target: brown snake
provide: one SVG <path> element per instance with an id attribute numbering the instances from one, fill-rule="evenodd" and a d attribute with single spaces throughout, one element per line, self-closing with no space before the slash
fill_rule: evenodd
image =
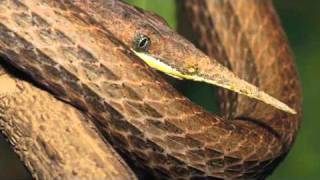
<path id="1" fill-rule="evenodd" d="M 25 72 L 60 98 L 78 107 L 97 120 L 110 141 L 118 150 L 143 166 L 153 171 L 160 178 L 217 178 L 262 179 L 270 173 L 289 151 L 298 129 L 301 112 L 301 90 L 291 53 L 271 1 L 245 0 L 186 1 L 186 7 L 196 22 L 193 26 L 201 38 L 200 44 L 210 56 L 222 62 L 240 77 L 254 84 L 294 108 L 299 115 L 291 115 L 242 96 L 237 96 L 225 91 L 221 93 L 226 120 L 210 114 L 181 95 L 140 60 L 130 50 L 135 31 L 141 31 L 149 35 L 153 41 L 150 50 L 159 56 L 172 57 L 178 62 L 192 63 L 205 57 L 186 41 L 172 32 L 158 17 L 117 1 L 83 1 L 79 0 L 71 1 L 37 0 L 28 1 L 0 0 L 0 53 L 8 58 L 9 62 Z M 210 69 L 210 64 L 199 64 L 199 69 Z M 148 21 L 157 27 L 149 26 Z"/>

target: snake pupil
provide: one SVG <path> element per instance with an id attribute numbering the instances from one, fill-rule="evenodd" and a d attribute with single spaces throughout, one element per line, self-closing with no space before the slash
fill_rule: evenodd
<path id="1" fill-rule="evenodd" d="M 144 35 L 138 35 L 136 39 L 135 37 L 135 43 L 134 41 L 135 47 L 135 49 L 138 51 L 147 51 L 151 43 L 150 38 Z"/>

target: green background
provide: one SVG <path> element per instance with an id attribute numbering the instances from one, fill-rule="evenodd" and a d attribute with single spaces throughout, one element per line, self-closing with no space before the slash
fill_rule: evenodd
<path id="1" fill-rule="evenodd" d="M 320 1 L 312 0 L 277 0 L 274 3 L 282 20 L 284 28 L 287 33 L 291 46 L 295 54 L 296 60 L 302 83 L 303 89 L 303 107 L 304 115 L 301 129 L 295 144 L 292 150 L 284 161 L 269 179 L 276 180 L 316 180 L 320 178 L 320 118 L 320 49 Z M 31 178 L 22 164 L 11 150 L 8 144 L 0 134 L 0 180 L 26 180 Z M 173 0 L 127 0 L 131 3 L 133 3 L 143 8 L 151 10 L 163 16 L 174 29 L 177 25 L 176 16 L 176 2 Z M 202 84 L 200 87 L 196 87 L 200 93 L 196 95 L 190 96 L 190 98 L 200 104 L 206 105 L 211 104 L 205 100 L 211 99 L 207 94 L 209 88 Z M 189 94 L 190 90 L 194 89 L 195 84 L 184 85 L 189 89 L 184 93 Z"/>

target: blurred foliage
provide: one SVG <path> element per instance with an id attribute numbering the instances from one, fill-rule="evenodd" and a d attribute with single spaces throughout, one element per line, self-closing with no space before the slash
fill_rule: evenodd
<path id="1" fill-rule="evenodd" d="M 296 57 L 296 61 L 302 82 L 304 99 L 303 106 L 304 115 L 301 129 L 295 144 L 292 150 L 284 161 L 269 179 L 274 180 L 315 180 L 320 178 L 320 145 L 319 136 L 320 122 L 318 119 L 320 116 L 320 110 L 318 110 L 320 105 L 320 42 L 320 1 L 308 0 L 279 0 L 274 2 L 282 21 L 292 47 Z M 8 148 L 8 144 L 0 140 L 0 179 L 29 179 L 27 174 L 21 163 L 17 162 L 17 156 Z M 157 13 L 166 19 L 172 28 L 176 28 L 177 24 L 176 11 L 176 4 L 174 0 L 126 0 L 130 3 L 135 4 L 140 7 Z M 213 95 L 209 87 L 201 84 L 199 89 L 197 84 L 190 83 L 181 87 L 190 98 L 200 104 L 211 107 L 210 103 L 212 99 Z"/>
<path id="2" fill-rule="evenodd" d="M 320 104 L 320 53 L 319 49 L 320 45 L 320 25 L 319 21 L 320 17 L 320 1 L 304 0 L 306 1 L 292 0 L 283 0 L 281 1 L 275 1 L 275 5 L 282 20 L 283 24 L 296 57 L 296 61 L 299 71 L 303 89 L 303 123 L 302 121 L 300 132 L 293 148 L 286 160 L 277 170 L 274 174 L 271 179 L 310 179 L 315 180 L 320 178 L 320 146 L 319 135 L 320 123 L 318 119 L 320 116 L 319 108 Z"/>

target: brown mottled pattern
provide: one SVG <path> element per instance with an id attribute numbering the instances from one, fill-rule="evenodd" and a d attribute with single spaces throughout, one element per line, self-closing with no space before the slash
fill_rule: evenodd
<path id="1" fill-rule="evenodd" d="M 211 115 L 182 96 L 152 70 L 151 70 L 128 51 L 126 39 L 137 24 L 123 24 L 122 19 L 134 16 L 149 18 L 153 25 L 144 27 L 147 32 L 148 28 L 157 30 L 164 37 L 171 38 L 177 42 L 185 52 L 177 52 L 176 60 L 184 56 L 192 48 L 189 43 L 169 30 L 163 22 L 149 13 L 142 12 L 118 1 L 83 1 L 25 0 L 19 1 L 8 0 L 0 2 L 0 52 L 9 58 L 9 62 L 30 75 L 36 81 L 40 83 L 59 97 L 82 109 L 97 120 L 110 140 L 117 149 L 143 166 L 148 168 L 162 178 L 186 179 L 207 178 L 263 178 L 274 166 L 280 157 L 284 155 L 291 144 L 293 136 L 296 130 L 286 129 L 289 133 L 285 135 L 286 131 L 282 131 L 283 123 L 287 123 L 287 118 L 298 123 L 298 118 L 277 112 L 279 118 L 268 119 L 262 117 L 266 125 L 261 124 L 254 121 L 226 121 L 219 117 Z M 298 108 L 300 94 L 291 97 L 296 92 L 290 92 L 291 101 L 298 104 L 294 108 Z M 171 52 L 159 51 L 164 55 L 174 55 L 175 50 L 173 46 Z M 159 38 L 159 42 L 153 44 L 163 46 L 165 38 Z M 283 74 L 282 78 L 293 78 L 296 84 L 296 77 Z M 249 44 L 244 37 L 240 44 Z M 124 37 L 124 41 L 114 38 L 119 36 Z M 246 58 L 249 62 L 254 63 L 251 58 Z M 288 58 L 287 63 L 292 64 L 292 60 Z M 282 94 L 283 99 L 290 94 Z M 273 119 L 276 123 L 268 125 Z M 119 31 L 119 24 L 124 28 Z"/>
<path id="2" fill-rule="evenodd" d="M 199 23 L 191 23 L 192 27 L 196 34 L 200 37 L 199 42 L 200 48 L 205 52 L 211 57 L 215 58 L 217 60 L 222 64 L 227 67 L 231 70 L 234 71 L 229 61 L 227 61 L 228 57 L 226 50 L 222 47 L 221 41 L 215 28 L 215 23 L 213 17 L 209 11 L 205 10 L 207 7 L 205 1 L 195 1 L 187 0 L 184 4 L 188 16 L 190 21 Z M 220 105 L 220 109 L 224 115 L 226 119 L 231 119 L 233 115 L 232 114 L 236 112 L 235 108 L 237 107 L 237 94 L 227 90 L 223 89 L 219 89 L 218 91 L 221 101 Z M 235 72 L 238 76 L 237 72 Z M 201 24 L 201 26 L 198 25 Z"/>
<path id="3" fill-rule="evenodd" d="M 231 68 L 236 75 L 258 86 L 259 82 L 256 70 L 255 63 L 251 63 L 254 59 L 251 51 L 248 47 L 248 42 L 242 31 L 239 31 L 241 25 L 237 18 L 237 17 L 229 3 L 220 0 L 215 0 L 211 2 L 203 1 L 198 1 L 186 1 L 186 6 L 191 15 L 190 17 L 201 22 L 202 23 L 193 23 L 194 28 L 201 38 L 201 45 L 205 51 L 212 57 L 219 60 L 225 64 L 229 64 L 230 70 Z M 233 118 L 239 116 L 248 116 L 252 111 L 256 104 L 256 101 L 243 96 L 238 96 L 235 101 L 225 101 L 228 102 L 233 102 L 232 106 L 227 109 L 227 112 L 232 112 L 233 114 L 228 118 Z M 227 92 L 223 92 L 224 95 Z M 236 62 L 243 61 L 240 63 Z"/>
<path id="4" fill-rule="evenodd" d="M 35 180 L 68 179 L 87 179 L 110 180 L 136 180 L 137 178 L 127 165 L 115 151 L 110 144 L 105 141 L 98 132 L 98 130 L 85 114 L 68 104 L 58 100 L 46 91 L 39 88 L 33 84 L 21 78 L 21 74 L 10 68 L 8 64 L 0 62 L 0 128 L 1 132 L 8 137 L 13 149 L 19 156 L 26 166 Z M 5 173 L 1 168 L 1 175 Z"/>
<path id="5" fill-rule="evenodd" d="M 286 37 L 282 30 L 281 25 L 274 9 L 271 0 L 264 1 L 254 0 L 241 0 L 233 2 L 229 0 L 199 1 L 193 1 L 191 0 L 186 2 L 186 8 L 193 8 L 192 18 L 203 16 L 211 17 L 212 30 L 212 34 L 216 33 L 218 37 L 223 43 L 215 43 L 216 46 L 223 47 L 231 52 L 228 59 L 223 59 L 231 64 L 232 69 L 241 77 L 244 75 L 252 75 L 260 80 L 258 87 L 268 92 L 298 110 L 300 116 L 293 116 L 287 117 L 286 113 L 276 111 L 262 103 L 255 102 L 255 106 L 251 107 L 249 112 L 236 115 L 239 116 L 244 116 L 250 119 L 259 119 L 259 121 L 269 126 L 285 139 L 284 142 L 292 144 L 293 138 L 297 131 L 299 125 L 301 114 L 301 90 L 290 49 L 287 42 Z M 210 49 L 211 43 L 210 38 L 201 38 L 208 41 L 203 41 L 203 45 Z M 195 29 L 204 28 L 198 23 L 194 23 Z M 238 109 L 248 108 L 249 106 L 238 105 Z M 255 83 L 255 79 L 248 79 L 244 77 L 247 81 Z M 204 37 L 207 35 L 202 32 L 198 32 L 200 36 Z M 238 67 L 245 65 L 249 69 L 244 71 L 244 68 Z M 251 65 L 254 65 L 254 72 L 250 71 Z M 232 58 L 237 57 L 237 53 L 244 57 Z M 231 29 L 235 26 L 237 26 L 236 30 Z M 231 36 L 235 36 L 234 40 Z M 241 45 L 238 44 L 243 41 Z"/>
<path id="6" fill-rule="evenodd" d="M 193 23 L 195 31 L 202 37 L 204 49 L 210 56 L 216 56 L 219 60 L 219 53 L 226 51 L 229 49 L 228 59 L 221 59 L 230 63 L 233 71 L 242 78 L 247 78 L 242 74 L 252 76 L 259 79 L 258 87 L 268 92 L 293 107 L 298 111 L 299 116 L 289 116 L 285 113 L 276 111 L 262 103 L 256 103 L 251 109 L 248 103 L 243 106 L 238 105 L 237 110 L 245 108 L 249 108 L 249 112 L 236 115 L 251 120 L 256 120 L 268 126 L 279 135 L 286 148 L 285 153 L 291 147 L 299 127 L 301 116 L 301 88 L 292 55 L 285 35 L 281 27 L 281 24 L 272 4 L 271 0 L 262 1 L 258 0 L 240 0 L 236 1 L 228 0 L 212 0 L 200 1 L 188 0 L 185 7 L 190 10 L 190 17 L 194 19 L 199 19 L 204 16 L 209 17 L 210 23 Z M 210 51 L 212 51 L 212 34 L 216 34 L 220 42 L 214 43 L 217 47 L 223 47 L 220 52 L 210 55 Z M 199 30 L 207 28 L 209 24 L 211 24 L 210 33 Z M 254 74 L 249 68 L 254 64 Z M 249 82 L 258 83 L 253 79 L 248 78 Z M 244 66 L 248 66 L 246 71 L 245 69 L 237 66 Z M 236 27 L 236 32 L 231 28 Z"/>

